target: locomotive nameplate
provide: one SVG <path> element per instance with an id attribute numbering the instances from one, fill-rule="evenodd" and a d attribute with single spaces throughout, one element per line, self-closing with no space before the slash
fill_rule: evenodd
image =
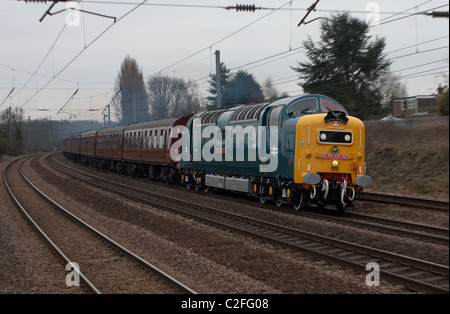
<path id="1" fill-rule="evenodd" d="M 349 159 L 349 155 L 347 154 L 342 154 L 326 153 L 322 153 L 320 156 L 320 158 L 325 159 L 334 159 L 347 160 Z"/>

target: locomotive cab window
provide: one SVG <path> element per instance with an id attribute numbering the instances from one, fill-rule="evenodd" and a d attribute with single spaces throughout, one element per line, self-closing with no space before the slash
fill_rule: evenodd
<path id="1" fill-rule="evenodd" d="M 322 98 L 320 101 L 321 106 L 321 110 L 324 112 L 335 111 L 344 111 L 342 107 L 341 107 L 337 104 L 329 100 L 325 99 Z"/>
<path id="2" fill-rule="evenodd" d="M 304 99 L 297 102 L 293 104 L 288 107 L 287 112 L 290 115 L 297 115 L 307 113 L 316 112 L 318 109 L 318 103 L 316 98 L 307 98 L 309 99 Z"/>

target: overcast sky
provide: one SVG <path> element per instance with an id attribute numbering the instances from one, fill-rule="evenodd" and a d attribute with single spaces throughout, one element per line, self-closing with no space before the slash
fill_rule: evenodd
<path id="1" fill-rule="evenodd" d="M 147 1 L 141 5 L 139 0 L 126 1 L 122 0 L 74 1 L 69 6 L 79 5 L 79 9 L 104 16 L 69 10 L 54 14 L 68 7 L 67 3 L 58 3 L 51 9 L 52 15 L 47 15 L 39 22 L 52 3 L 27 3 L 15 0 L 0 0 L 0 97 L 1 111 L 10 106 L 24 107 L 25 115 L 33 119 L 49 117 L 53 120 L 76 119 L 103 119 L 102 112 L 113 96 L 114 83 L 121 63 L 127 54 L 136 59 L 145 77 L 160 73 L 195 81 L 202 95 L 207 96 L 208 76 L 215 71 L 215 51 L 220 50 L 221 59 L 232 72 L 243 69 L 254 75 L 260 85 L 269 77 L 279 92 L 297 95 L 304 93 L 298 85 L 297 73 L 290 69 L 306 59 L 303 43 L 309 36 L 315 41 L 320 40 L 320 20 L 296 27 L 315 0 L 255 0 L 251 2 L 220 0 L 189 0 Z M 339 12 L 348 11 L 354 16 L 363 19 L 372 18 L 371 36 L 385 37 L 387 58 L 392 61 L 391 71 L 401 77 L 409 96 L 435 94 L 438 86 L 448 85 L 449 31 L 449 20 L 413 13 L 449 10 L 448 0 L 400 0 L 360 1 L 320 0 L 315 11 L 308 15 L 307 22 L 319 17 L 329 17 Z M 237 4 L 253 4 L 264 9 L 253 12 L 239 12 L 223 9 Z"/>

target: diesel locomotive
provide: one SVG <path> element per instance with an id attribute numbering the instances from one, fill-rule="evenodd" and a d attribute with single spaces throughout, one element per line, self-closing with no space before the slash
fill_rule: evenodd
<path id="1" fill-rule="evenodd" d="M 362 120 L 349 116 L 345 108 L 336 101 L 323 95 L 307 95 L 299 97 L 289 97 L 265 104 L 240 106 L 226 110 L 209 111 L 196 114 L 188 122 L 186 126 L 191 140 L 183 146 L 189 151 L 180 162 L 182 180 L 188 187 L 192 186 L 208 191 L 211 187 L 247 193 L 259 197 L 262 203 L 272 199 L 279 207 L 284 203 L 291 203 L 296 210 L 308 207 L 312 202 L 322 207 L 328 204 L 334 204 L 340 212 L 351 206 L 356 194 L 371 184 L 371 177 L 366 175 L 365 150 L 365 130 Z"/>
<path id="2" fill-rule="evenodd" d="M 314 94 L 280 99 L 273 102 L 200 112 L 190 117 L 147 122 L 81 133 L 67 137 L 64 142 L 64 153 L 71 158 L 76 158 L 98 167 L 113 169 L 123 173 L 153 177 L 161 177 L 165 180 L 179 182 L 197 190 L 223 189 L 257 196 L 262 203 L 273 200 L 277 206 L 288 203 L 298 210 L 307 208 L 312 204 L 322 207 L 328 204 L 334 204 L 339 212 L 354 204 L 355 195 L 371 184 L 371 177 L 366 174 L 365 151 L 365 129 L 362 121 L 349 115 L 345 108 L 335 100 L 323 95 Z"/>

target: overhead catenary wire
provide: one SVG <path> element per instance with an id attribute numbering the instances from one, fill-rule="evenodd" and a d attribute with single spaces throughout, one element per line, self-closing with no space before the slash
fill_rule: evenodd
<path id="1" fill-rule="evenodd" d="M 270 56 L 263 59 L 267 59 L 265 63 L 261 63 L 262 62 L 263 62 L 262 59 L 257 60 L 258 61 L 253 61 L 238 67 L 234 67 L 233 70 L 239 68 L 248 68 L 249 65 L 254 65 L 254 66 L 250 68 L 250 69 L 265 65 L 276 61 L 274 56 Z M 210 76 L 206 76 L 199 79 L 194 80 L 191 82 L 199 82 L 208 78 Z M 86 3 L 92 2 L 103 3 L 100 1 L 82 1 Z M 279 55 L 279 59 L 285 58 L 284 57 L 284 55 Z M 317 12 L 326 12 L 326 10 L 317 10 Z M 160 4 L 162 5 L 171 6 L 171 4 Z M 127 4 L 129 5 L 131 3 L 124 3 L 122 4 Z M 143 5 L 152 5 L 147 3 Z M 286 53 L 287 55 L 287 52 L 283 52 L 280 54 Z M 58 73 L 54 73 L 57 75 L 58 77 Z M 209 7 L 213 7 L 211 6 L 206 6 Z M 186 67 L 188 66 L 190 65 L 186 65 Z M 210 49 L 210 47 L 207 48 Z M 194 7 L 196 6 L 191 6 Z M 368 12 L 363 12 L 366 13 Z M 182 68 L 185 66 L 181 67 Z"/>
<path id="2" fill-rule="evenodd" d="M 99 39 L 110 29 L 120 21 L 136 10 L 138 8 L 146 2 L 149 0 L 145 0 L 140 3 L 128 11 L 111 24 L 96 37 L 89 43 L 77 54 L 62 68 L 42 87 L 30 98 L 23 104 L 20 106 L 23 107 L 32 99 L 43 90 L 58 76 L 63 72 L 85 51 L 93 44 Z"/>
<path id="3" fill-rule="evenodd" d="M 211 47 L 215 46 L 247 28 L 251 26 L 282 8 L 288 5 L 291 1 L 289 1 L 284 4 L 250 23 L 242 27 L 228 35 L 217 41 L 198 51 L 172 64 L 146 77 L 147 78 L 163 72 L 185 61 L 190 59 L 195 56 L 206 50 L 211 50 Z"/>

